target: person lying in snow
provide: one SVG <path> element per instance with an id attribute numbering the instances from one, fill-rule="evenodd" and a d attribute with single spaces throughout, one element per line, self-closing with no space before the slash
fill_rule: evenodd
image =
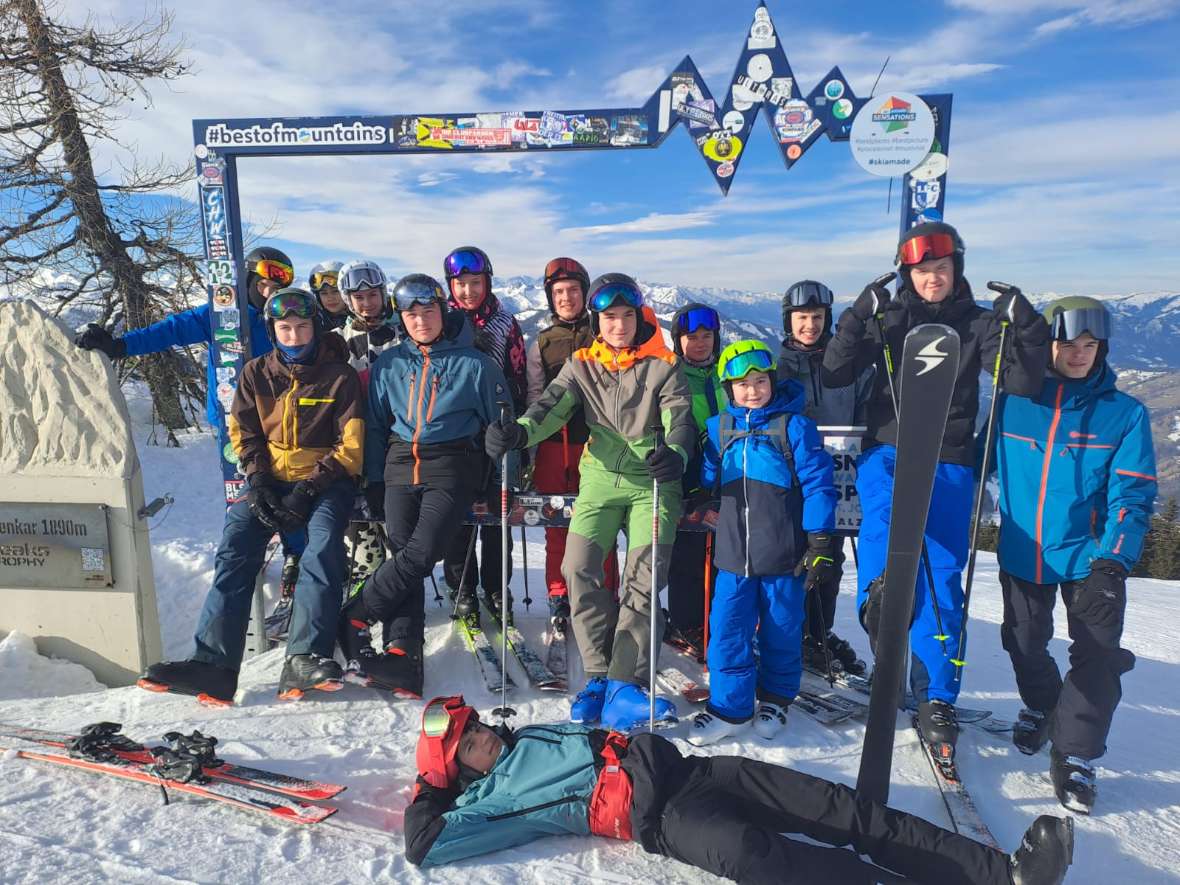
<path id="1" fill-rule="evenodd" d="M 1014 853 L 1008 854 L 878 803 L 858 799 L 853 789 L 770 763 L 739 757 L 682 756 L 672 741 L 650 733 L 631 737 L 575 724 L 535 725 L 516 729 L 486 726 L 461 695 L 431 699 L 424 710 L 417 750 L 418 775 L 414 798 L 405 815 L 406 858 L 415 865 L 435 866 L 522 844 L 547 835 L 598 835 L 640 843 L 647 852 L 667 856 L 739 882 L 810 883 L 864 882 L 871 868 L 849 851 L 793 840 L 782 833 L 798 833 L 829 846 L 850 846 L 879 865 L 918 882 L 1011 885 L 1058 885 L 1073 859 L 1072 819 L 1038 816 Z"/>

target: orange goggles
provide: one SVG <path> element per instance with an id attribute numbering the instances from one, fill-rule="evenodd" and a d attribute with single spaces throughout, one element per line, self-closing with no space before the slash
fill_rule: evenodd
<path id="1" fill-rule="evenodd" d="M 294 269 L 285 263 L 269 259 L 265 259 L 256 263 L 252 271 L 260 276 L 278 283 L 283 286 L 289 286 L 294 280 Z"/>
<path id="2" fill-rule="evenodd" d="M 935 233 L 911 238 L 900 245 L 897 254 L 897 264 L 904 266 L 916 265 L 928 260 L 944 258 L 953 255 L 956 250 L 955 238 L 945 233 Z"/>

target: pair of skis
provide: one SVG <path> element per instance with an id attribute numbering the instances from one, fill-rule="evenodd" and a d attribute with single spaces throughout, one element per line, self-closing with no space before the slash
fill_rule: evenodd
<path id="1" fill-rule="evenodd" d="M 145 747 L 120 734 L 119 724 L 101 723 L 84 728 L 79 736 L 8 724 L 0 724 L 0 748 L 16 751 L 19 756 L 41 762 L 76 768 L 161 788 L 166 802 L 170 791 L 196 796 L 246 810 L 264 813 L 287 823 L 316 824 L 336 813 L 337 807 L 308 804 L 330 799 L 344 790 L 344 786 L 308 780 L 268 770 L 225 762 L 212 754 L 217 740 L 195 732 L 188 736 L 173 732 L 164 736 L 171 746 Z"/>
<path id="2" fill-rule="evenodd" d="M 467 646 L 473 653 L 480 673 L 489 692 L 499 692 L 506 686 L 510 690 L 516 687 L 510 675 L 503 672 L 500 659 L 488 635 L 474 616 L 456 619 L 457 629 Z M 509 648 L 527 676 L 530 685 L 544 691 L 566 691 L 568 687 L 565 672 L 555 673 L 529 646 L 520 631 L 512 623 L 504 627 L 489 610 L 488 616 L 492 618 L 500 629 L 505 631 Z M 554 646 L 550 643 L 551 653 Z"/>

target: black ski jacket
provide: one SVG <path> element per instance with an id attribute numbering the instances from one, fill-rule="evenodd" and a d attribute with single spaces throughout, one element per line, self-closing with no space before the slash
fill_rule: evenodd
<path id="1" fill-rule="evenodd" d="M 903 287 L 884 309 L 884 335 L 896 368 L 901 365 L 905 335 L 915 326 L 926 323 L 940 323 L 952 327 L 960 337 L 962 351 L 939 461 L 964 465 L 974 465 L 974 433 L 979 401 L 981 371 L 991 372 L 999 343 L 1000 319 L 994 312 L 975 303 L 969 283 L 963 278 L 950 298 L 936 305 L 924 301 L 909 288 Z M 848 309 L 842 315 L 823 359 L 822 380 L 825 387 L 843 388 L 851 384 L 870 366 L 877 365 L 868 405 L 865 450 L 877 444 L 897 445 L 897 431 L 894 406 L 883 356 L 881 331 L 875 318 L 865 324 Z M 1037 314 L 1022 326 L 1013 325 L 1007 332 L 1001 382 L 1006 393 L 1032 397 L 1040 392 L 1050 360 L 1050 333 L 1044 318 Z"/>

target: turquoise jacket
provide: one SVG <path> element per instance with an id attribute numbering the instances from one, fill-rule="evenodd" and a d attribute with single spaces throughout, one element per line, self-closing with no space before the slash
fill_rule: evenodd
<path id="1" fill-rule="evenodd" d="M 995 442 L 1000 491 L 1001 528 L 997 559 L 1003 571 L 1042 585 L 1086 578 L 1094 559 L 1115 560 L 1131 570 L 1139 559 L 1149 525 L 1157 488 L 1155 460 L 1148 411 L 1138 400 L 1116 389 L 1116 374 L 1106 364 L 1088 380 L 1047 379 L 1038 398 L 1005 395 L 997 407 Z"/>
<path id="2" fill-rule="evenodd" d="M 530 842 L 545 835 L 590 835 L 589 802 L 597 780 L 596 756 L 589 739 L 595 731 L 576 724 L 527 726 L 515 731 L 488 775 L 474 782 L 451 803 L 451 793 L 424 788 L 405 814 L 406 859 L 422 866 L 439 865 Z"/>

